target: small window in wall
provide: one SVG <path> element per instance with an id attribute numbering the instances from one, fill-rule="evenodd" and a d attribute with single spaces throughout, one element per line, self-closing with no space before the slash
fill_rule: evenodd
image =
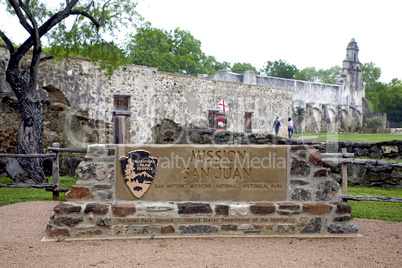
<path id="1" fill-rule="evenodd" d="M 114 95 L 114 109 L 113 113 L 114 133 L 114 144 L 125 144 L 129 143 L 130 118 L 131 114 L 129 110 L 129 105 L 130 95 Z"/>
<path id="2" fill-rule="evenodd" d="M 213 128 L 221 130 L 226 130 L 227 128 L 227 118 L 226 113 L 220 112 L 220 110 L 209 110 L 208 116 L 209 124 L 209 128 Z"/>
<path id="3" fill-rule="evenodd" d="M 252 114 L 255 112 L 251 111 L 245 111 L 245 133 L 251 133 L 252 131 L 252 122 L 251 120 Z"/>

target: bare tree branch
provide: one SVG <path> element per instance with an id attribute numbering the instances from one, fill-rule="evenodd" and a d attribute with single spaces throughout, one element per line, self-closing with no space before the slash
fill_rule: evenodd
<path id="1" fill-rule="evenodd" d="M 0 31 L 0 36 L 6 44 L 9 51 L 11 55 L 12 54 L 15 52 L 15 49 L 10 39 L 8 38 L 4 32 Z"/>
<path id="2" fill-rule="evenodd" d="M 21 4 L 23 6 L 24 4 L 20 0 L 18 4 L 15 0 L 9 0 L 10 3 L 17 15 L 19 19 L 21 25 L 26 29 L 29 34 L 31 34 L 33 29 L 32 28 L 31 24 L 30 26 L 29 24 L 25 18 L 20 8 Z"/>
<path id="3" fill-rule="evenodd" d="M 86 17 L 92 21 L 92 23 L 94 23 L 97 28 L 101 27 L 102 25 L 102 24 L 87 12 L 86 11 L 72 10 L 71 13 L 72 14 L 85 16 Z"/>

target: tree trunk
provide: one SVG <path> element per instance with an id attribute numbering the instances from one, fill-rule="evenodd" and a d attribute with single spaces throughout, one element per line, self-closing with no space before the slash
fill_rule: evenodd
<path id="1" fill-rule="evenodd" d="M 20 121 L 18 132 L 18 145 L 17 150 L 19 154 L 42 154 L 43 123 L 41 119 L 42 111 L 42 105 L 40 101 L 35 99 L 33 100 L 23 99 L 19 101 L 19 106 L 21 122 Z M 33 183 L 42 183 L 47 182 L 43 169 L 43 158 L 17 158 L 21 166 L 26 173 L 26 178 Z"/>
<path id="2" fill-rule="evenodd" d="M 10 85 L 17 97 L 19 103 L 20 119 L 21 119 L 18 130 L 18 143 L 17 150 L 18 154 L 42 154 L 42 148 L 43 126 L 41 118 L 42 112 L 42 104 L 37 98 L 36 83 L 29 83 L 16 65 L 9 66 L 6 75 L 6 80 Z M 11 178 L 14 181 L 22 181 L 28 183 L 42 183 L 47 182 L 43 169 L 42 158 L 17 158 L 23 172 L 18 174 Z"/>

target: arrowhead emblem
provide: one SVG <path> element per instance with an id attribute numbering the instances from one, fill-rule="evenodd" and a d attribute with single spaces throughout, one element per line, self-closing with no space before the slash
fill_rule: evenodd
<path id="1" fill-rule="evenodd" d="M 137 150 L 130 152 L 128 157 L 120 157 L 122 172 L 126 184 L 133 195 L 138 199 L 142 197 L 147 191 L 153 182 L 154 177 L 156 172 L 157 164 L 157 158 L 148 156 L 150 153 L 144 150 Z"/>

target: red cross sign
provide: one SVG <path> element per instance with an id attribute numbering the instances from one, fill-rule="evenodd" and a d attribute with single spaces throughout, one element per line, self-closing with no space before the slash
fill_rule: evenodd
<path id="1" fill-rule="evenodd" d="M 223 98 L 221 101 L 221 102 L 218 103 L 218 107 L 220 108 L 222 112 L 225 112 L 229 111 L 229 108 L 226 104 Z"/>

